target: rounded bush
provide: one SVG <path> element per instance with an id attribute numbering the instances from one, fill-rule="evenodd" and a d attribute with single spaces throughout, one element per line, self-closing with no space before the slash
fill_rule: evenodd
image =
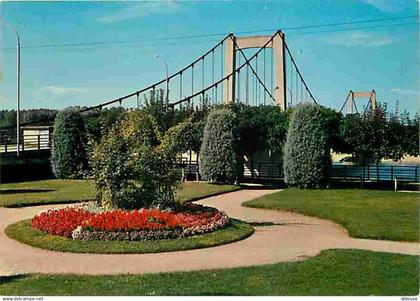
<path id="1" fill-rule="evenodd" d="M 52 138 L 52 154 L 51 159 L 54 173 L 57 178 L 82 178 L 84 175 L 88 167 L 87 141 L 86 130 L 86 124 L 80 113 L 74 109 L 67 109 L 58 113 L 54 123 Z"/>
<path id="2" fill-rule="evenodd" d="M 97 199 L 102 207 L 110 208 L 133 209 L 147 207 L 163 207 L 175 201 L 175 189 L 179 184 L 175 171 L 174 160 L 180 146 L 180 140 L 187 124 L 183 123 L 169 129 L 163 136 L 159 131 L 157 124 L 153 117 L 146 113 L 137 110 L 127 113 L 120 122 L 101 138 L 100 142 L 93 148 L 92 159 L 93 174 L 97 193 Z"/>
<path id="3" fill-rule="evenodd" d="M 290 186 L 302 188 L 317 188 L 325 185 L 328 177 L 328 172 L 331 162 L 329 139 L 328 129 L 324 120 L 321 106 L 313 104 L 305 103 L 298 106 L 295 110 L 290 121 L 284 153 L 284 168 L 285 182 Z"/>
<path id="4" fill-rule="evenodd" d="M 200 171 L 204 179 L 214 182 L 225 183 L 232 183 L 237 179 L 238 167 L 237 153 L 235 147 L 235 141 L 234 132 L 236 116 L 232 111 L 223 108 L 212 111 L 208 116 L 204 130 L 203 139 L 200 152 Z"/>

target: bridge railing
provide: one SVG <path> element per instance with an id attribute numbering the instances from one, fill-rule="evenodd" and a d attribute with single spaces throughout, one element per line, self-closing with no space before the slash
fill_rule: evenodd
<path id="1" fill-rule="evenodd" d="M 387 182 L 396 180 L 400 182 L 405 182 L 420 183 L 420 165 L 383 165 L 379 164 L 365 165 L 353 165 L 333 164 L 331 167 L 329 176 L 331 180 L 334 180 L 346 182 Z M 281 163 L 261 162 L 255 162 L 252 167 L 248 166 L 244 166 L 244 179 L 259 180 L 284 180 L 283 167 Z M 177 165 L 190 172 L 196 172 L 198 169 L 198 162 L 195 161 L 189 162 L 188 158 L 182 158 L 177 161 Z"/>
<path id="2" fill-rule="evenodd" d="M 380 164 L 368 165 L 354 165 L 332 164 L 330 172 L 330 179 L 342 181 L 369 181 L 374 182 L 393 181 L 396 179 L 401 182 L 407 182 L 420 183 L 420 170 L 418 165 L 384 165 Z M 276 180 L 283 180 L 284 176 L 282 164 L 265 162 L 257 162 L 253 164 L 253 168 L 246 167 L 244 173 L 245 178 Z"/>
<path id="3" fill-rule="evenodd" d="M 378 164 L 361 166 L 363 165 L 346 165 L 336 164 L 332 166 L 331 175 L 331 179 L 337 179 L 347 181 L 355 180 L 380 182 L 381 181 L 392 181 L 396 179 L 399 181 L 419 183 L 419 165 L 386 165 Z"/>
<path id="4" fill-rule="evenodd" d="M 20 136 L 19 151 L 41 150 L 50 149 L 52 145 L 52 140 L 51 131 L 46 133 L 32 134 L 24 134 Z M 2 135 L 0 141 L 0 153 L 8 153 L 17 151 L 17 147 L 16 138 L 12 139 L 10 135 Z"/>

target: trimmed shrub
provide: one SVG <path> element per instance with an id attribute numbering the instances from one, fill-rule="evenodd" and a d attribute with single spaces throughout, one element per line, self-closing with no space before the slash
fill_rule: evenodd
<path id="1" fill-rule="evenodd" d="M 58 113 L 54 123 L 52 138 L 53 142 L 51 159 L 54 173 L 57 178 L 82 178 L 88 169 L 87 139 L 85 122 L 81 115 L 77 110 L 69 108 Z"/>
<path id="2" fill-rule="evenodd" d="M 214 182 L 223 183 L 231 183 L 236 180 L 238 173 L 238 162 L 237 153 L 235 147 L 235 143 L 234 132 L 236 116 L 232 111 L 223 108 L 212 111 L 209 115 L 204 130 L 203 141 L 201 146 L 200 155 L 200 171 L 204 179 Z"/>
<path id="3" fill-rule="evenodd" d="M 120 122 L 101 138 L 100 142 L 93 148 L 92 161 L 94 179 L 97 191 L 97 199 L 101 206 L 108 208 L 134 209 L 146 207 L 164 207 L 175 202 L 175 189 L 178 185 L 174 164 L 174 160 L 180 146 L 186 123 L 182 123 L 170 129 L 163 135 L 159 132 L 157 123 L 153 117 L 146 113 L 138 110 L 127 113 Z"/>
<path id="4" fill-rule="evenodd" d="M 290 121 L 284 153 L 284 166 L 285 182 L 290 186 L 302 188 L 319 188 L 326 184 L 328 172 L 331 163 L 329 139 L 328 128 L 324 119 L 321 106 L 305 103 L 298 106 L 295 110 Z"/>

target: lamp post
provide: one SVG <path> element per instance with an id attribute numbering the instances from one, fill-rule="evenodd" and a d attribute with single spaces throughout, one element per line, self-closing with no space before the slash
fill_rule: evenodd
<path id="1" fill-rule="evenodd" d="M 157 55 L 159 54 L 154 54 L 155 58 L 160 59 L 164 62 L 165 66 L 166 82 L 166 96 L 165 98 L 168 103 L 169 100 L 169 78 L 168 65 L 166 59 L 161 56 Z"/>
<path id="2" fill-rule="evenodd" d="M 292 92 L 290 88 L 288 87 L 285 88 L 289 91 L 290 95 L 290 107 L 292 107 L 293 103 Z"/>
<path id="3" fill-rule="evenodd" d="M 17 30 L 13 27 L 9 25 L 5 24 L 0 24 L 3 26 L 10 29 L 15 33 L 17 41 L 17 117 L 16 121 L 17 129 L 16 135 L 17 141 L 17 149 L 16 147 L 17 156 L 19 156 L 20 150 L 20 38 Z"/>

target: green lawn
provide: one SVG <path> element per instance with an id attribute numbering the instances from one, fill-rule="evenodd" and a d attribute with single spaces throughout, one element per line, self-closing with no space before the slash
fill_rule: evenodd
<path id="1" fill-rule="evenodd" d="M 45 180 L 5 184 L 0 184 L 0 206 L 7 207 L 15 207 L 29 205 L 34 205 L 83 201 L 93 199 L 94 195 L 94 188 L 92 182 L 84 180 Z M 185 182 L 182 186 L 177 195 L 177 199 L 183 202 L 221 193 L 241 189 L 237 186 L 231 185 L 215 185 L 203 182 Z"/>
<path id="2" fill-rule="evenodd" d="M 404 296 L 417 295 L 419 291 L 419 257 L 357 250 L 329 250 L 322 252 L 319 256 L 303 261 L 242 268 L 186 272 L 138 275 L 89 276 L 79 275 L 49 275 L 41 274 L 0 278 L 0 295 L 116 295 L 274 295 L 334 295 L 338 296 L 377 295 L 400 295 Z"/>
<path id="3" fill-rule="evenodd" d="M 50 235 L 32 228 L 29 220 L 24 220 L 8 226 L 5 231 L 8 236 L 21 242 L 36 247 L 56 251 L 76 253 L 120 254 L 132 254 L 147 253 L 168 252 L 185 250 L 211 247 L 236 241 L 241 240 L 251 235 L 254 231 L 253 227 L 246 223 L 234 220 L 231 225 L 217 231 L 200 235 L 179 239 L 168 239 L 144 241 L 83 241 L 57 236 Z"/>
<path id="4" fill-rule="evenodd" d="M 240 186 L 230 185 L 222 185 L 212 184 L 205 182 L 183 182 L 182 187 L 178 192 L 176 196 L 178 200 L 182 202 L 196 200 L 204 197 L 211 196 L 231 191 L 235 191 L 240 189 Z"/>
<path id="5" fill-rule="evenodd" d="M 244 206 L 259 208 L 273 209 L 290 211 L 335 221 L 345 227 L 348 231 L 350 236 L 360 238 L 405 241 L 419 241 L 419 195 L 415 193 L 409 193 L 386 191 L 370 190 L 348 189 L 310 190 L 287 189 L 277 193 L 271 194 L 245 203 Z"/>
<path id="6" fill-rule="evenodd" d="M 54 203 L 76 202 L 94 199 L 94 188 L 92 182 L 84 180 L 44 180 L 25 182 L 2 184 L 0 184 L 0 206 L 7 207 L 15 207 L 29 205 L 36 205 Z"/>

